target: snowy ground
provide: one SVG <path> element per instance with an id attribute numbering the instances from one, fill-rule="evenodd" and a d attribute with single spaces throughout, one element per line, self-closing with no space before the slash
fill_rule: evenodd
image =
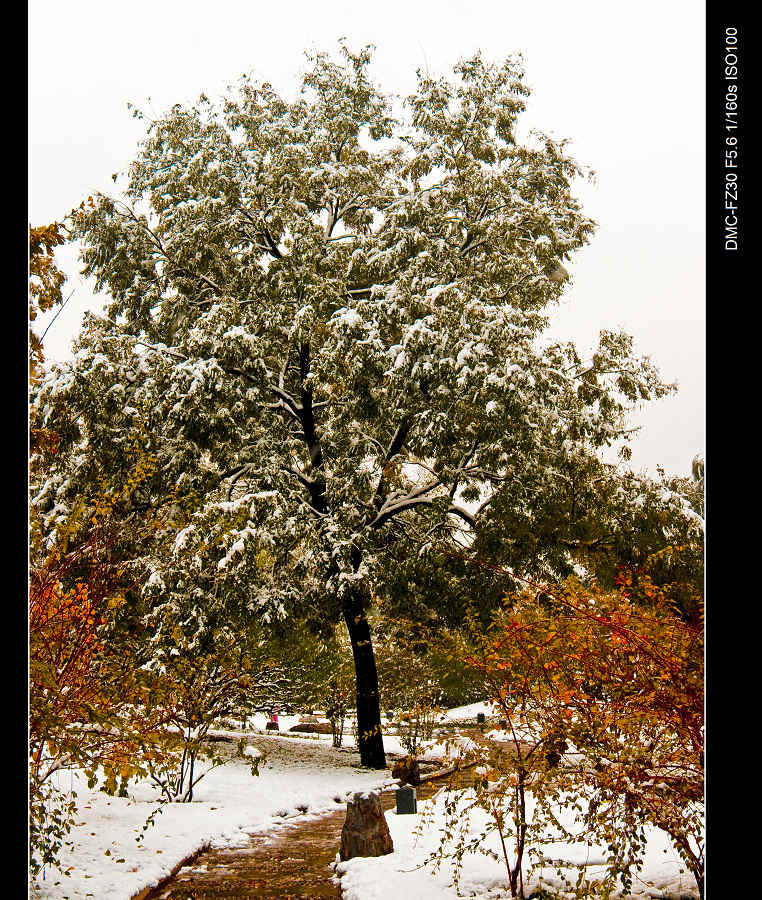
<path id="1" fill-rule="evenodd" d="M 62 774 L 62 785 L 77 791 L 80 809 L 77 824 L 70 836 L 75 845 L 61 854 L 62 867 L 71 868 L 69 878 L 52 869 L 40 883 L 38 896 L 44 900 L 79 900 L 85 898 L 128 900 L 143 889 L 158 884 L 183 860 L 205 846 L 233 846 L 246 844 L 249 834 L 273 831 L 285 823 L 296 824 L 337 808 L 353 792 L 379 788 L 390 781 L 388 773 L 360 770 L 358 754 L 333 750 L 330 735 L 285 736 L 287 729 L 298 721 L 298 716 L 280 716 L 281 735 L 264 735 L 265 715 L 251 718 L 246 742 L 267 756 L 258 777 L 253 777 L 243 761 L 235 759 L 213 771 L 196 786 L 193 803 L 166 805 L 140 844 L 137 839 L 149 814 L 155 807 L 156 790 L 142 783 L 133 787 L 128 798 L 116 798 L 91 790 L 74 774 Z M 386 813 L 396 851 L 382 858 L 355 859 L 338 865 L 344 900 L 376 900 L 397 896 L 428 900 L 455 900 L 458 894 L 448 865 L 435 872 L 422 864 L 437 845 L 443 823 L 442 796 L 436 802 L 420 803 L 417 817 Z M 631 896 L 639 899 L 698 897 L 693 878 L 674 852 L 665 833 L 651 831 L 645 864 L 634 884 Z M 465 857 L 460 882 L 461 895 L 488 900 L 506 895 L 507 880 L 504 864 L 479 854 Z M 581 863 L 588 878 L 602 873 L 603 850 L 561 843 L 552 847 L 552 858 L 566 861 L 565 873 L 575 879 Z M 553 869 L 545 869 L 524 880 L 527 895 L 538 886 L 560 889 L 563 884 Z M 455 722 L 473 720 L 478 712 L 492 713 L 486 704 L 474 704 L 445 713 L 443 721 Z M 421 748 L 419 758 L 444 759 L 447 744 L 431 741 Z M 385 734 L 384 744 L 388 754 L 405 752 L 396 736 Z M 423 819 L 429 821 L 420 836 L 414 832 Z M 216 733 L 238 739 L 242 733 L 221 731 Z M 233 743 L 216 745 L 232 754 Z M 499 852 L 499 841 L 496 835 L 489 845 Z M 478 819 L 471 824 L 480 831 Z"/>
<path id="2" fill-rule="evenodd" d="M 486 718 L 495 717 L 499 715 L 499 708 L 490 701 L 472 703 L 468 705 L 447 710 L 440 714 L 439 721 L 443 724 L 475 720 L 478 714 L 484 714 Z"/>
<path id="3" fill-rule="evenodd" d="M 385 900 L 390 897 L 409 897 L 418 900 L 456 900 L 458 894 L 453 882 L 452 866 L 446 863 L 437 872 L 423 863 L 438 845 L 444 822 L 444 796 L 440 795 L 427 802 L 419 802 L 417 815 L 398 815 L 392 810 L 386 816 L 394 846 L 393 854 L 375 858 L 358 858 L 337 864 L 336 873 L 340 878 L 343 900 Z M 695 881 L 672 848 L 666 834 L 653 828 L 650 833 L 644 864 L 634 881 L 631 893 L 625 896 L 639 899 L 699 897 Z M 498 836 L 493 835 L 483 844 L 498 853 L 500 861 L 476 853 L 464 857 L 459 886 L 461 896 L 490 900 L 507 896 L 508 881 Z M 581 869 L 588 880 L 603 874 L 605 858 L 603 848 L 590 848 L 582 844 L 559 843 L 544 848 L 547 855 L 566 864 L 561 866 L 562 871 L 573 884 Z M 535 872 L 524 881 L 526 896 L 538 888 L 554 889 L 562 896 L 563 882 L 553 866 Z M 469 823 L 474 834 L 480 833 L 484 819 L 474 816 Z M 506 841 L 510 860 L 511 843 Z"/>
<path id="4" fill-rule="evenodd" d="M 69 878 L 52 869 L 39 884 L 39 897 L 49 900 L 76 900 L 86 898 L 128 900 L 145 887 L 157 885 L 179 863 L 203 846 L 233 846 L 245 843 L 248 834 L 269 831 L 285 821 L 292 823 L 332 810 L 345 801 L 348 793 L 378 788 L 389 779 L 388 773 L 359 770 L 359 755 L 334 751 L 322 741 L 255 735 L 247 742 L 268 755 L 258 777 L 253 777 L 244 762 L 235 759 L 212 771 L 196 786 L 193 803 L 166 805 L 140 844 L 136 840 L 153 806 L 156 793 L 149 785 L 137 785 L 125 799 L 88 790 L 85 781 L 72 774 L 65 774 L 63 784 L 76 790 L 80 807 L 76 826 L 71 832 L 74 848 L 61 854 L 62 868 L 72 867 Z"/>
<path id="5" fill-rule="evenodd" d="M 446 743 L 431 740 L 422 743 L 417 754 L 418 758 L 432 761 L 444 759 L 449 749 Z M 383 739 L 386 756 L 406 756 L 408 752 L 403 746 L 398 737 L 385 731 Z M 264 734 L 268 717 L 263 714 L 256 714 L 247 718 L 247 726 L 257 732 Z M 280 715 L 279 720 L 280 734 L 295 736 L 288 730 L 299 721 L 299 716 L 290 716 Z M 329 748 L 332 744 L 332 734 L 311 734 L 299 736 L 301 740 L 309 740 Z M 475 704 L 471 706 L 448 711 L 449 714 L 476 709 L 480 711 L 487 708 L 487 704 Z M 466 718 L 475 718 L 476 712 L 468 713 L 457 718 L 441 717 L 442 721 L 460 721 Z M 355 746 L 349 729 L 345 727 L 344 746 Z M 232 731 L 228 732 L 221 731 L 217 734 L 229 734 L 237 738 L 241 735 Z M 387 727 L 387 722 L 382 716 L 382 726 Z"/>

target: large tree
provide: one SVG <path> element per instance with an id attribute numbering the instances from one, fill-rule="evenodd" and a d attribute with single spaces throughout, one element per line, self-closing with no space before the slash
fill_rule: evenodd
<path id="1" fill-rule="evenodd" d="M 418 75 L 417 91 L 402 104 L 391 103 L 368 78 L 369 49 L 355 54 L 342 45 L 340 61 L 316 53 L 293 102 L 246 77 L 227 100 L 175 107 L 150 124 L 119 199 L 101 195 L 75 219 L 85 270 L 110 297 L 105 315 L 87 318 L 71 364 L 56 371 L 39 392 L 39 406 L 69 452 L 50 459 L 51 475 L 36 497 L 48 517 L 62 516 L 74 493 L 99 480 L 117 478 L 138 430 L 158 462 L 140 503 L 179 527 L 176 558 L 146 558 L 147 589 L 156 604 L 185 605 L 188 629 L 210 608 L 272 620 L 297 615 L 326 630 L 344 619 L 354 654 L 361 759 L 368 766 L 384 766 L 376 669 L 367 613 L 384 556 L 414 553 L 475 524 L 497 485 L 525 480 L 551 456 L 587 454 L 622 437 L 629 405 L 667 390 L 648 360 L 634 359 L 629 338 L 606 332 L 591 359 L 583 362 L 572 345 L 542 342 L 547 310 L 560 296 L 567 274 L 561 262 L 586 243 L 594 228 L 572 193 L 572 181 L 584 173 L 559 142 L 536 132 L 519 142 L 515 126 L 528 94 L 517 59 L 491 66 L 478 55 L 456 65 L 452 81 Z"/>

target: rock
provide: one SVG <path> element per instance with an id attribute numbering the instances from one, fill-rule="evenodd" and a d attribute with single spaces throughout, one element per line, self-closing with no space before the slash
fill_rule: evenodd
<path id="1" fill-rule="evenodd" d="M 328 734 L 332 734 L 330 723 L 318 723 L 298 723 L 289 729 L 290 732 L 313 734 L 311 733 Z"/>
<path id="2" fill-rule="evenodd" d="M 369 857 L 385 855 L 393 852 L 393 844 L 378 793 L 370 792 L 368 793 L 355 793 L 347 804 L 347 812 L 341 835 L 340 858 L 343 861 L 359 856 Z"/>

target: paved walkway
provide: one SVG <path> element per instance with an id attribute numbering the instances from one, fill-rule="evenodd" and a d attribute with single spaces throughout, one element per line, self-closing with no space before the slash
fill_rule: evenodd
<path id="1" fill-rule="evenodd" d="M 252 836 L 247 847 L 232 849 L 212 849 L 203 853 L 191 864 L 182 868 L 169 882 L 149 895 L 150 900 L 207 900 L 265 898 L 288 900 L 295 898 L 341 898 L 340 887 L 333 882 L 329 865 L 334 859 L 339 847 L 341 830 L 345 817 L 345 809 L 341 808 L 318 819 L 279 828 L 276 834 Z M 394 805 L 394 794 L 385 793 L 382 798 L 386 809 Z"/>
<path id="2" fill-rule="evenodd" d="M 341 831 L 347 808 L 342 804 L 336 811 L 311 820 L 279 825 L 268 834 L 252 834 L 246 847 L 209 849 L 181 868 L 170 880 L 147 895 L 145 900 L 222 900 L 227 897 L 242 900 L 295 900 L 299 898 L 341 898 L 340 887 L 332 881 L 333 873 L 329 867 L 339 849 Z M 293 753 L 319 759 L 324 756 L 326 765 L 336 764 L 335 755 L 325 747 L 292 744 L 288 747 L 271 739 L 267 743 L 268 758 L 284 766 Z M 382 793 L 382 804 L 386 810 L 395 806 L 394 790 Z M 424 786 L 418 788 L 418 797 L 430 796 L 431 788 Z M 349 761 L 354 755 L 347 754 Z"/>

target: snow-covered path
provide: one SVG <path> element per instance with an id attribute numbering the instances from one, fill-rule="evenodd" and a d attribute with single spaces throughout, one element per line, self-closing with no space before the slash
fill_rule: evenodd
<path id="1" fill-rule="evenodd" d="M 79 900 L 85 898 L 129 900 L 143 889 L 157 884 L 194 852 L 206 846 L 240 846 L 247 842 L 250 834 L 266 832 L 287 821 L 305 821 L 340 806 L 351 792 L 381 787 L 389 778 L 389 772 L 359 769 L 359 754 L 336 751 L 321 741 L 250 734 L 246 741 L 267 755 L 258 777 L 253 777 L 244 762 L 235 759 L 213 771 L 197 785 L 193 803 L 166 805 L 140 844 L 136 839 L 143 833 L 142 827 L 154 806 L 156 792 L 147 784 L 136 785 L 124 799 L 88 790 L 83 779 L 71 774 L 62 775 L 63 783 L 77 792 L 80 809 L 77 824 L 70 836 L 75 846 L 61 853 L 62 868 L 72 867 L 68 877 L 52 869 L 40 883 L 39 897 L 49 900 Z M 231 753 L 233 745 L 225 745 Z"/>
<path id="2" fill-rule="evenodd" d="M 165 806 L 141 844 L 136 841 L 155 802 L 156 792 L 146 784 L 136 785 L 125 799 L 89 791 L 84 781 L 70 774 L 62 775 L 63 782 L 77 791 L 80 813 L 71 835 L 75 846 L 62 852 L 62 865 L 71 868 L 69 878 L 51 870 L 36 895 L 44 900 L 82 900 L 86 898 L 127 900 L 165 880 L 182 862 L 204 847 L 241 848 L 251 845 L 251 835 L 284 835 L 283 826 L 305 824 L 328 812 L 342 811 L 348 793 L 380 788 L 391 781 L 389 772 L 361 770 L 357 753 L 335 751 L 326 740 L 247 734 L 246 742 L 266 756 L 258 777 L 252 777 L 246 764 L 237 758 L 211 773 L 197 785 L 194 803 Z M 338 866 L 344 900 L 373 900 L 394 896 L 415 897 L 424 900 L 454 900 L 457 896 L 449 866 L 435 874 L 421 864 L 437 844 L 444 821 L 440 807 L 422 836 L 415 835 L 420 816 L 397 816 L 392 810 L 386 814 L 396 851 L 378 859 L 355 859 Z M 676 855 L 665 834 L 652 829 L 644 866 L 634 882 L 632 896 L 640 899 L 696 897 L 695 883 Z M 506 874 L 501 863 L 478 855 L 466 858 L 461 888 L 483 900 L 505 893 Z M 554 856 L 575 861 L 580 851 L 572 845 L 557 847 Z M 602 859 L 586 858 L 587 870 L 591 875 Z M 544 885 L 558 887 L 551 871 L 544 872 Z M 219 744 L 219 751 L 233 754 L 235 743 Z"/>
<path id="3" fill-rule="evenodd" d="M 212 848 L 202 853 L 170 880 L 149 894 L 145 900 L 187 900 L 191 897 L 201 900 L 247 900 L 255 897 L 261 900 L 336 900 L 340 893 L 332 868 L 341 840 L 341 833 L 346 814 L 343 804 L 331 812 L 309 821 L 296 821 L 262 835 L 251 835 L 247 846 L 239 848 Z M 381 793 L 381 801 L 385 810 L 395 806 L 394 790 Z M 426 797 L 431 793 L 431 788 L 423 788 Z"/>

